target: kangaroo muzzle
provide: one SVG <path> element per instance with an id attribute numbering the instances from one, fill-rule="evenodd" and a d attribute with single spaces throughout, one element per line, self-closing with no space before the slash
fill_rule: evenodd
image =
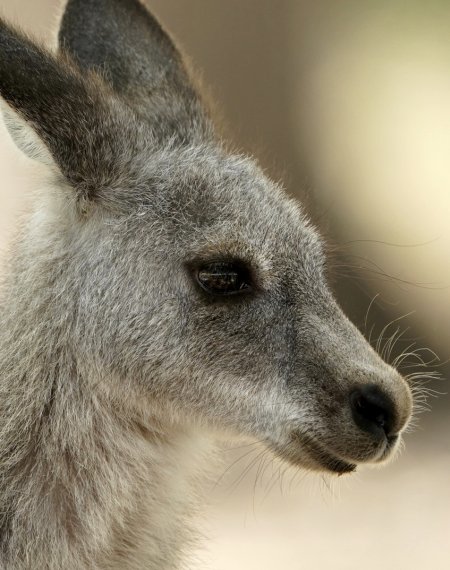
<path id="1" fill-rule="evenodd" d="M 381 359 L 353 324 L 349 322 L 337 306 L 330 303 L 326 314 L 309 316 L 302 322 L 304 334 L 298 352 L 297 366 L 302 375 L 293 384 L 292 394 L 298 408 L 302 408 L 302 415 L 288 437 L 289 442 L 285 448 L 274 444 L 278 454 L 294 463 L 311 469 L 344 473 L 352 471 L 361 463 L 378 463 L 392 457 L 401 440 L 401 435 L 411 416 L 413 404 L 411 391 L 406 381 L 396 370 Z"/>

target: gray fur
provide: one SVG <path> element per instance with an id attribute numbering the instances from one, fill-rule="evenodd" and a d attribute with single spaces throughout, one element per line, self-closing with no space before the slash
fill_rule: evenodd
<path id="1" fill-rule="evenodd" d="M 382 461 L 399 445 L 376 440 L 354 423 L 348 397 L 353 388 L 373 383 L 391 400 L 395 414 L 391 433 L 400 434 L 411 416 L 411 394 L 400 374 L 382 361 L 338 307 L 326 284 L 324 243 L 299 207 L 248 158 L 230 154 L 214 134 L 172 41 L 136 0 L 69 0 L 60 34 L 63 50 L 54 56 L 0 22 L 0 93 L 7 105 L 9 130 L 21 149 L 49 164 L 49 182 L 42 190 L 16 244 L 3 290 L 0 335 L 0 568 L 7 570 L 133 570 L 178 568 L 191 539 L 190 520 L 196 509 L 198 486 L 214 448 L 214 432 L 245 434 L 263 441 L 278 455 L 300 467 L 339 472 L 351 471 L 357 463 Z M 254 294 L 227 299 L 210 298 L 195 282 L 195 268 L 205 260 L 239 259 L 251 266 L 258 287 Z"/>

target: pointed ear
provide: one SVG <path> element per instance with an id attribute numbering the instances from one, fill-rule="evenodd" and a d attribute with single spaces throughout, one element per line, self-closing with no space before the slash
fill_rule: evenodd
<path id="1" fill-rule="evenodd" d="M 200 129 L 208 130 L 199 98 L 191 83 L 180 55 L 173 42 L 160 25 L 138 0 L 68 0 L 62 20 L 59 35 L 60 49 L 67 50 L 83 69 L 96 69 L 108 80 L 115 91 L 126 99 L 129 104 L 155 128 L 162 134 L 166 133 L 170 136 L 181 134 L 188 138 Z"/>
<path id="2" fill-rule="evenodd" d="M 81 74 L 73 63 L 63 56 L 55 57 L 36 45 L 29 39 L 11 28 L 0 19 L 0 95 L 4 101 L 2 107 L 7 110 L 5 117 L 8 128 L 19 147 L 32 157 L 56 164 L 63 178 L 85 198 L 94 198 L 102 193 L 103 189 L 123 179 L 123 170 L 127 168 L 125 157 L 130 155 L 130 148 L 136 149 L 137 127 L 133 123 L 133 115 L 125 106 L 117 103 L 107 86 L 93 74 Z"/>

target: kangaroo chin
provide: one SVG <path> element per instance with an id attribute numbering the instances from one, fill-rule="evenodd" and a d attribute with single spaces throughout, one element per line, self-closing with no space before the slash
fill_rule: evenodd
<path id="1" fill-rule="evenodd" d="M 308 433 L 302 433 L 298 431 L 290 433 L 289 442 L 282 446 L 272 446 L 272 448 L 279 457 L 286 460 L 295 466 L 305 468 L 314 471 L 323 471 L 333 473 L 340 475 L 355 471 L 357 466 L 336 456 Z"/>
<path id="2" fill-rule="evenodd" d="M 56 53 L 50 52 L 0 19 L 0 95 L 7 128 L 20 151 L 45 165 L 48 179 L 40 188 L 13 248 L 9 274 L 2 285 L 0 344 L 0 564 L 1 570 L 174 570 L 181 567 L 192 537 L 191 527 L 205 473 L 214 453 L 214 430 L 236 433 L 265 441 L 274 453 L 296 466 L 339 474 L 353 472 L 359 464 L 381 462 L 393 454 L 412 413 L 411 391 L 403 378 L 380 358 L 336 304 L 326 278 L 326 245 L 301 208 L 249 158 L 233 154 L 216 134 L 211 117 L 173 40 L 138 0 L 68 0 L 62 17 Z"/>

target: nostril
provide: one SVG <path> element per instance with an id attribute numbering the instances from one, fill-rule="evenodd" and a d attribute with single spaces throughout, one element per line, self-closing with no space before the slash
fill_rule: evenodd
<path id="1" fill-rule="evenodd" d="M 371 402 L 365 397 L 361 395 L 356 395 L 353 400 L 353 404 L 355 413 L 359 416 L 363 418 L 368 420 L 376 425 L 376 426 L 384 428 L 386 421 L 386 414 L 385 410 L 376 403 Z"/>
<path id="2" fill-rule="evenodd" d="M 353 391 L 350 395 L 350 401 L 353 418 L 358 427 L 363 430 L 372 433 L 379 433 L 382 429 L 387 436 L 392 435 L 392 431 L 395 421 L 395 410 L 394 405 L 389 397 L 377 386 L 372 384 L 368 384 Z"/>

